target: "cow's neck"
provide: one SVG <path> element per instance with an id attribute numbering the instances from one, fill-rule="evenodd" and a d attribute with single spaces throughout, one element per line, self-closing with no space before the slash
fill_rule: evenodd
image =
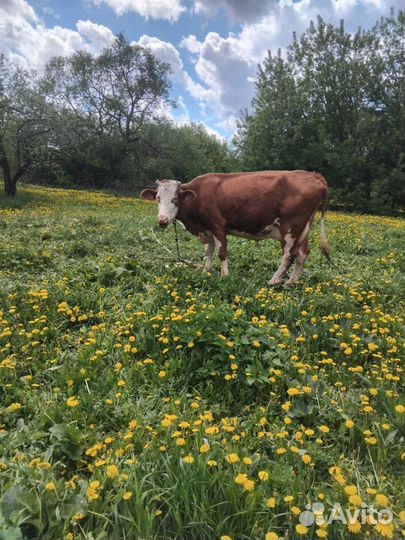
<path id="1" fill-rule="evenodd" d="M 194 235 L 198 235 L 199 233 L 204 231 L 204 225 L 199 218 L 199 214 L 194 200 L 190 201 L 185 199 L 180 206 L 177 215 L 177 219 L 182 222 L 188 231 Z"/>

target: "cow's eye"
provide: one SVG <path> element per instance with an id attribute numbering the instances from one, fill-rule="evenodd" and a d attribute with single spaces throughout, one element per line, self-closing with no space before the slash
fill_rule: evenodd
<path id="1" fill-rule="evenodd" d="M 178 199 L 179 198 L 175 197 L 172 199 L 172 203 L 177 204 L 178 203 Z"/>
<path id="2" fill-rule="evenodd" d="M 158 202 L 160 202 L 160 198 L 158 195 L 156 198 L 157 203 Z"/>

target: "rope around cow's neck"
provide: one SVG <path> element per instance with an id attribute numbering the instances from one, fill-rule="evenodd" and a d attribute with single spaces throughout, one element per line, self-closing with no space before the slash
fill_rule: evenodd
<path id="1" fill-rule="evenodd" d="M 196 261 L 189 260 L 182 257 L 180 253 L 179 238 L 177 225 L 177 221 L 175 218 L 174 222 L 175 238 L 177 257 L 178 262 L 181 262 L 192 266 L 196 268 L 201 268 L 202 265 Z"/>

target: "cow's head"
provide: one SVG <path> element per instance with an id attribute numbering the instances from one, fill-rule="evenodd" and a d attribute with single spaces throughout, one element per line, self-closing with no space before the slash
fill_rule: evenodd
<path id="1" fill-rule="evenodd" d="M 190 197 L 195 198 L 196 196 L 195 192 L 191 190 L 187 190 L 183 188 L 180 182 L 173 180 L 157 180 L 157 189 L 146 189 L 141 192 L 141 197 L 148 200 L 156 200 L 158 203 L 158 212 L 157 223 L 161 228 L 165 228 L 175 220 L 180 207 L 185 200 Z"/>

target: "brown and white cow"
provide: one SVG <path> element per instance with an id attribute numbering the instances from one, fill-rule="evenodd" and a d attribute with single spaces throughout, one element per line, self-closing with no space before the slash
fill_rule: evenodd
<path id="1" fill-rule="evenodd" d="M 213 256 L 216 246 L 221 262 L 221 276 L 228 276 L 227 234 L 257 240 L 271 238 L 281 241 L 282 257 L 281 263 L 269 283 L 273 285 L 279 284 L 295 258 L 295 267 L 286 284 L 290 285 L 296 283 L 301 273 L 310 250 L 309 243 L 309 231 L 317 210 L 321 208 L 321 251 L 329 260 L 329 253 L 324 220 L 328 191 L 327 183 L 323 176 L 317 173 L 296 170 L 294 171 L 271 171 L 219 174 L 211 173 L 200 176 L 185 184 L 172 180 L 157 181 L 158 189 L 144 189 L 141 194 L 144 199 L 157 201 L 159 206 L 157 221 L 160 227 L 165 228 L 176 219 L 182 222 L 187 230 L 206 244 L 206 270 L 211 272 L 213 264 Z"/>

